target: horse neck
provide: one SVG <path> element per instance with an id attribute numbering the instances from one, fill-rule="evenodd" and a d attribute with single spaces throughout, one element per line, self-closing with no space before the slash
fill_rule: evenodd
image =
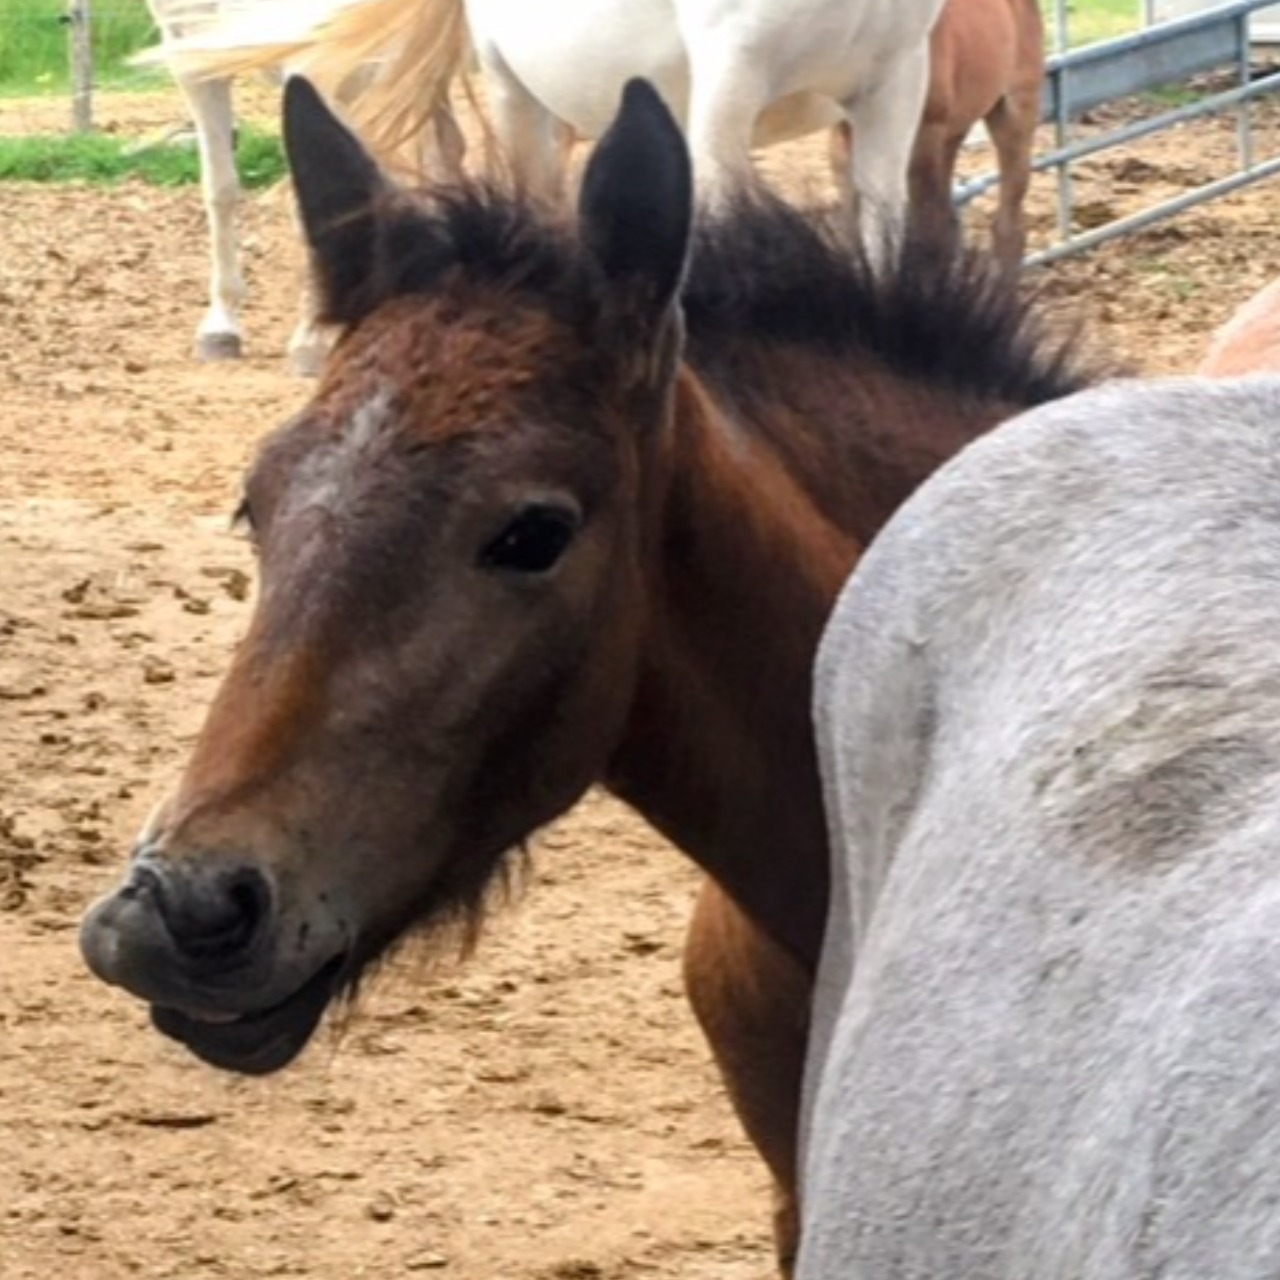
<path id="1" fill-rule="evenodd" d="M 687 370 L 678 384 L 673 429 L 659 466 L 652 555 L 652 603 L 633 710 L 606 777 L 607 784 L 712 875 L 769 934 L 807 966 L 815 965 L 825 921 L 828 878 L 827 836 L 811 720 L 812 664 L 825 621 L 863 546 L 902 499 L 944 457 L 994 419 L 946 426 L 928 447 L 870 429 L 879 420 L 877 387 L 848 366 L 838 373 L 816 360 L 790 371 L 790 408 L 744 410 L 713 394 Z M 917 391 L 899 385 L 895 418 L 914 423 L 956 417 L 939 395 L 931 416 Z M 887 439 L 901 455 L 890 459 Z"/>

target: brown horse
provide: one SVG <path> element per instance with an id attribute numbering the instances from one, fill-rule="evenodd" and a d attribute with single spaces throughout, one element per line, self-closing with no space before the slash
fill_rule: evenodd
<path id="1" fill-rule="evenodd" d="M 953 183 L 960 149 L 974 126 L 983 121 L 994 145 L 999 175 L 998 204 L 992 227 L 993 248 L 998 260 L 1009 270 L 1021 264 L 1026 238 L 1023 206 L 1030 181 L 1033 150 L 1045 78 L 1044 27 L 1038 0 L 947 0 L 930 35 L 931 67 L 927 98 L 911 156 L 909 175 L 909 210 L 918 241 L 951 253 L 960 231 L 953 201 Z M 848 172 L 852 135 L 847 123 L 833 128 L 831 158 L 837 181 Z"/>
<path id="2" fill-rule="evenodd" d="M 1274 280 L 1246 301 L 1214 335 L 1206 354 L 1195 371 L 1200 374 L 1215 376 L 1228 376 L 1258 372 L 1280 372 L 1280 280 Z"/>
<path id="3" fill-rule="evenodd" d="M 922 478 L 971 439 L 1020 408 L 1073 391 L 1082 378 L 1002 277 L 970 263 L 881 276 L 776 201 L 750 200 L 693 238 L 689 153 L 656 93 L 636 81 L 586 171 L 576 229 L 551 225 L 514 201 L 469 189 L 416 198 L 394 187 L 303 81 L 286 89 L 285 134 L 328 318 L 344 331 L 309 407 L 267 440 L 247 477 L 242 512 L 259 549 L 261 588 L 252 624 L 215 699 L 183 776 L 143 830 L 124 884 L 87 915 L 81 941 L 91 969 L 151 1003 L 156 1026 L 217 1066 L 252 1074 L 280 1069 L 304 1047 L 329 1004 L 401 936 L 462 914 L 476 920 L 508 852 L 601 780 L 698 862 L 725 895 L 719 913 L 701 912 L 690 957 L 691 988 L 744 1117 L 787 1197 L 794 1195 L 794 1120 L 809 987 L 821 944 L 828 887 L 827 838 L 810 720 L 811 660 L 836 591 L 873 535 Z M 778 1004 L 777 973 L 795 988 Z"/>

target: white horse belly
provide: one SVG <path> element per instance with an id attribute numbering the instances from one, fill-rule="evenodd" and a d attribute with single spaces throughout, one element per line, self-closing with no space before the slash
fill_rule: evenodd
<path id="1" fill-rule="evenodd" d="M 795 93 L 779 99 L 766 108 L 757 121 L 754 142 L 757 147 L 766 147 L 805 136 L 836 124 L 844 117 L 844 113 L 832 98 L 812 93 Z"/>
<path id="2" fill-rule="evenodd" d="M 468 17 L 477 46 L 493 48 L 524 87 L 550 111 L 584 138 L 599 138 L 615 117 L 622 88 L 628 79 L 639 76 L 652 81 L 682 123 L 687 115 L 689 88 L 688 61 L 670 0 L 581 0 L 549 5 L 530 4 L 528 0 L 468 0 Z"/>
<path id="3" fill-rule="evenodd" d="M 699 43 L 711 53 L 728 48 L 766 77 L 771 103 L 800 95 L 845 102 L 869 85 L 876 84 L 901 55 L 923 44 L 942 4 L 939 0 L 772 0 L 675 0 L 679 21 L 697 64 Z"/>
<path id="4" fill-rule="evenodd" d="M 638 75 L 653 81 L 683 125 L 687 122 L 690 81 L 689 41 L 712 49 L 729 50 L 767 76 L 769 102 L 757 122 L 755 144 L 764 147 L 821 130 L 843 118 L 838 102 L 847 98 L 855 85 L 877 79 L 886 61 L 916 38 L 923 40 L 939 0 L 876 0 L 839 4 L 829 0 L 812 0 L 780 6 L 776 0 L 709 4 L 694 0 L 582 0 L 551 6 L 533 6 L 525 0 L 467 0 L 469 21 L 478 46 L 492 48 L 529 93 L 582 137 L 596 138 L 612 123 L 623 84 Z"/>

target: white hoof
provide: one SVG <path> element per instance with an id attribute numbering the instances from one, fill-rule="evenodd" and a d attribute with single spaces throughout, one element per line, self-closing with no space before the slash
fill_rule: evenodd
<path id="1" fill-rule="evenodd" d="M 292 348 L 288 354 L 288 361 L 290 369 L 295 375 L 303 377 L 317 377 L 322 370 L 329 351 L 328 345 L 311 345 Z"/>
<path id="2" fill-rule="evenodd" d="M 198 334 L 195 345 L 195 355 L 198 360 L 208 362 L 231 360 L 241 358 L 243 353 L 243 345 L 239 334 L 225 332 Z"/>

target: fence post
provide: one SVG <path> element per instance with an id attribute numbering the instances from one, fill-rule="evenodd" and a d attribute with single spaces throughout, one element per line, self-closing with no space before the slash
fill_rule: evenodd
<path id="1" fill-rule="evenodd" d="M 73 101 L 72 106 L 74 130 L 79 133 L 89 132 L 93 128 L 92 101 L 93 63 L 92 58 L 90 0 L 68 0 L 67 20 L 69 28 L 70 55 Z"/>
<path id="2" fill-rule="evenodd" d="M 1068 0 L 1055 0 L 1054 9 L 1054 52 L 1060 54 L 1067 52 L 1070 47 L 1069 14 L 1069 5 Z"/>

